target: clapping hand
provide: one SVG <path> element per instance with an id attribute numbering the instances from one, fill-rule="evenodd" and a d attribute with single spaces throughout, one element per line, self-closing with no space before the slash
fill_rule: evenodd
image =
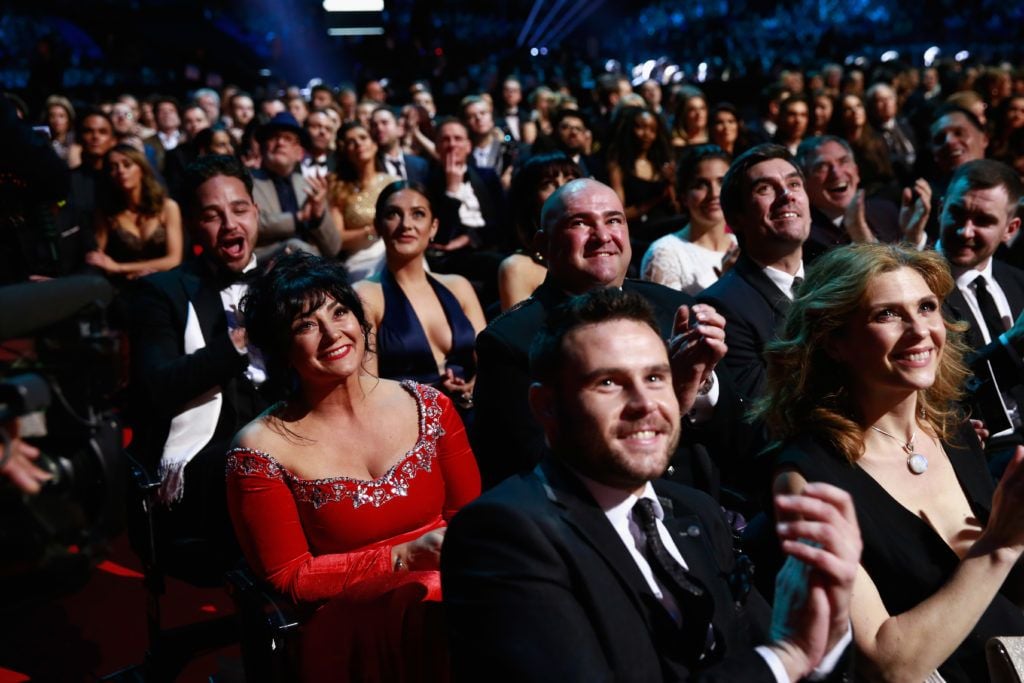
<path id="1" fill-rule="evenodd" d="M 931 203 L 932 193 L 930 185 L 926 180 L 920 178 L 915 181 L 913 188 L 904 188 L 898 220 L 903 241 L 916 245 L 921 244 L 924 240 L 925 231 L 931 211 Z"/>
<path id="2" fill-rule="evenodd" d="M 668 347 L 674 385 L 682 414 L 691 409 L 701 385 L 709 379 L 717 363 L 725 356 L 727 349 L 725 338 L 725 319 L 707 304 L 696 304 L 691 308 L 683 305 L 678 310 Z"/>
<path id="3" fill-rule="evenodd" d="M 862 541 L 852 499 L 848 493 L 830 484 L 812 483 L 806 486 L 801 494 L 775 496 L 777 532 L 788 559 L 777 579 L 772 634 L 781 657 L 791 665 L 799 678 L 813 670 L 827 652 L 838 644 L 848 631 L 850 622 L 849 607 L 862 549 Z"/>

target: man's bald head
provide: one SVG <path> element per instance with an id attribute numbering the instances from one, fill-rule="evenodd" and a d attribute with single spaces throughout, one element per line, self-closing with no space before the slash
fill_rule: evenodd
<path id="1" fill-rule="evenodd" d="M 621 286 L 631 259 L 629 234 L 622 202 L 612 188 L 592 179 L 577 179 L 565 184 L 553 193 L 543 205 L 541 217 L 541 233 L 544 238 L 550 275 L 560 288 L 578 294 L 600 286 Z"/>

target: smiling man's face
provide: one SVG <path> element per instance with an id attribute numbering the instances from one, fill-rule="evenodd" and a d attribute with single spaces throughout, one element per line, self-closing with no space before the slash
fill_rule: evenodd
<path id="1" fill-rule="evenodd" d="M 545 206 L 545 231 L 548 242 L 549 269 L 556 283 L 564 290 L 579 294 L 596 287 L 622 285 L 631 257 L 629 233 L 622 204 L 617 195 L 610 187 L 589 179 L 579 179 L 566 184 L 548 200 L 551 204 Z"/>

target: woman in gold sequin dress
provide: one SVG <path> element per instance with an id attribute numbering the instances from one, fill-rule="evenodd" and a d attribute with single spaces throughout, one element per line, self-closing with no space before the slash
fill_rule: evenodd
<path id="1" fill-rule="evenodd" d="M 383 167 L 377 156 L 378 149 L 366 127 L 358 122 L 351 122 L 342 127 L 338 134 L 340 146 L 337 178 L 331 190 L 330 202 L 333 219 L 341 234 L 345 264 L 352 282 L 379 274 L 384 265 L 385 249 L 374 228 L 374 220 L 376 200 L 383 188 L 397 179 L 383 171 Z"/>

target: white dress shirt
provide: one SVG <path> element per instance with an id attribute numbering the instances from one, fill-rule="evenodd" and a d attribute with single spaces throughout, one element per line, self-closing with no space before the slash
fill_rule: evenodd
<path id="1" fill-rule="evenodd" d="M 632 514 L 633 507 L 641 497 L 652 501 L 659 536 L 667 551 L 686 570 L 688 566 L 663 523 L 664 510 L 650 482 L 646 483 L 640 496 L 595 481 L 577 472 L 573 471 L 588 490 L 621 540 L 652 592 L 677 623 L 681 623 L 680 610 L 671 592 L 661 586 L 645 556 L 646 536 Z M 822 680 L 832 672 L 845 649 L 852 641 L 852 628 L 821 661 L 808 680 Z M 778 683 L 792 683 L 778 655 L 766 645 L 753 648 L 765 661 Z"/>
<path id="2" fill-rule="evenodd" d="M 975 327 L 982 336 L 986 344 L 991 343 L 992 339 L 978 303 L 975 287 L 975 280 L 980 276 L 984 276 L 988 290 L 1006 327 L 1010 327 L 1014 321 L 1011 309 L 1006 295 L 993 276 L 992 258 L 989 258 L 983 270 L 971 269 L 962 272 L 955 268 L 956 285 L 966 302 L 976 323 Z M 1019 423 L 1019 407 L 1010 393 L 1004 393 L 999 386 L 998 380 L 989 363 L 989 372 L 993 380 L 1005 414 L 1011 425 Z M 1012 427 L 991 435 L 992 438 L 1006 436 L 1013 433 Z M 1000 342 L 1009 348 L 1009 343 L 1006 333 L 999 336 Z"/>

